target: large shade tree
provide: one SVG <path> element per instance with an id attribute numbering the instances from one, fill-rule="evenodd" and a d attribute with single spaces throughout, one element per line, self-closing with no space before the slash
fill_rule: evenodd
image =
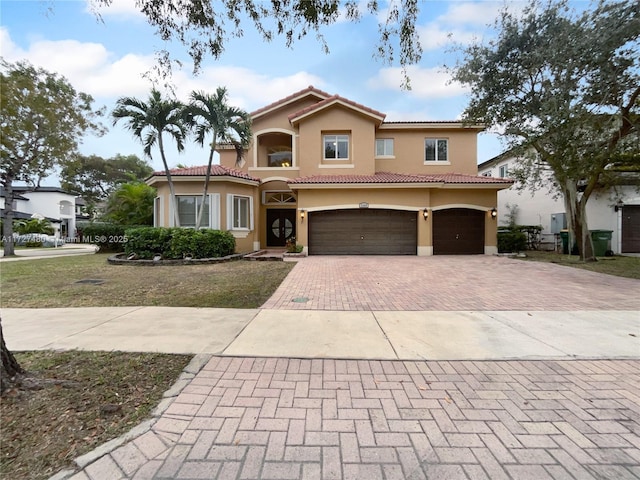
<path id="1" fill-rule="evenodd" d="M 114 126 L 122 118 L 126 123 L 126 128 L 130 130 L 135 138 L 139 140 L 144 146 L 144 152 L 150 159 L 153 147 L 157 145 L 163 164 L 169 187 L 175 226 L 180 226 L 175 190 L 170 170 L 166 159 L 163 134 L 168 134 L 175 142 L 178 152 L 184 151 L 186 133 L 187 131 L 184 120 L 184 105 L 176 99 L 164 98 L 160 92 L 154 88 L 149 95 L 147 102 L 131 97 L 122 97 L 117 100 L 116 107 L 112 113 Z"/>
<path id="2" fill-rule="evenodd" d="M 60 172 L 61 187 L 71 193 L 81 196 L 86 202 L 91 210 L 96 204 L 106 200 L 109 196 L 118 186 L 127 182 L 142 181 L 154 172 L 152 168 L 145 160 L 135 155 L 118 155 L 106 159 L 96 155 L 78 155 L 68 160 L 64 163 Z"/>
<path id="3" fill-rule="evenodd" d="M 207 139 L 209 144 L 209 155 L 202 197 L 197 213 L 196 230 L 201 226 L 210 182 L 211 168 L 216 148 L 219 144 L 232 144 L 236 151 L 236 166 L 241 166 L 244 151 L 249 145 L 251 138 L 251 121 L 248 113 L 238 108 L 228 105 L 227 90 L 223 87 L 218 87 L 215 94 L 209 94 L 201 91 L 191 92 L 190 101 L 186 111 L 188 122 L 195 134 L 195 141 L 203 147 Z"/>
<path id="4" fill-rule="evenodd" d="M 364 15 L 370 14 L 378 18 L 378 40 L 374 45 L 374 54 L 385 62 L 399 64 L 406 73 L 406 66 L 420 62 L 422 51 L 416 26 L 421 6 L 427 4 L 418 0 L 400 0 L 388 2 L 351 0 L 137 0 L 136 5 L 160 38 L 166 42 L 177 40 L 187 48 L 196 72 L 200 69 L 203 59 L 210 55 L 217 60 L 224 51 L 229 38 L 243 36 L 245 30 L 252 28 L 268 43 L 278 37 L 284 37 L 287 47 L 311 33 L 315 35 L 325 53 L 330 50 L 322 32 L 328 27 L 344 19 L 354 22 L 360 21 Z M 158 54 L 163 72 L 170 70 L 172 56 L 168 50 L 160 50 Z M 101 7 L 108 7 L 114 0 L 89 0 L 99 17 Z"/>
<path id="5" fill-rule="evenodd" d="M 578 13 L 570 9 L 563 0 L 546 2 L 532 1 L 521 15 L 505 10 L 494 25 L 497 35 L 486 43 L 476 43 L 463 49 L 463 60 L 452 70 L 453 78 L 471 89 L 471 99 L 464 115 L 468 121 L 484 123 L 503 133 L 508 145 L 520 158 L 514 173 L 524 187 L 539 188 L 545 184 L 563 196 L 571 228 L 583 260 L 595 259 L 586 216 L 586 203 L 593 193 L 608 184 L 611 169 L 623 160 L 637 164 L 640 147 L 640 9 L 636 1 L 601 1 L 590 10 Z"/>
<path id="6" fill-rule="evenodd" d="M 64 77 L 33 66 L 26 62 L 9 63 L 2 59 L 0 63 L 0 126 L 2 130 L 0 152 L 0 183 L 4 191 L 5 203 L 3 215 L 4 256 L 14 255 L 13 234 L 13 203 L 15 196 L 13 188 L 14 182 L 24 182 L 34 187 L 38 186 L 43 178 L 51 174 L 56 166 L 76 155 L 80 140 L 88 132 L 103 133 L 103 128 L 97 121 L 97 117 L 101 112 L 92 109 L 92 96 L 77 91 Z"/>

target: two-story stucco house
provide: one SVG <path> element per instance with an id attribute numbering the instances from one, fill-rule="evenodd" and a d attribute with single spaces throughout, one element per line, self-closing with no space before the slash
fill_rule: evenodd
<path id="1" fill-rule="evenodd" d="M 214 165 L 204 227 L 227 229 L 235 235 L 239 253 L 283 245 L 292 237 L 310 254 L 383 254 L 400 255 L 465 254 L 496 254 L 496 218 L 497 192 L 512 185 L 512 180 L 479 176 L 477 170 L 477 135 L 483 128 L 452 121 L 426 122 L 384 122 L 385 114 L 345 98 L 309 87 L 251 113 L 253 138 L 241 167 L 236 169 L 235 149 L 224 145 L 219 148 L 220 165 Z M 172 170 L 178 201 L 178 213 L 182 227 L 194 226 L 196 207 L 202 189 L 206 166 Z M 173 213 L 165 172 L 156 172 L 146 182 L 156 187 L 155 222 L 156 226 L 172 226 Z"/>

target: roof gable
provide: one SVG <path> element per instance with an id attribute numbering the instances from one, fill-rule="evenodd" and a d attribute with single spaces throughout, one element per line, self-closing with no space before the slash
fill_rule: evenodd
<path id="1" fill-rule="evenodd" d="M 331 95 L 310 85 L 309 87 L 294 93 L 288 96 L 256 110 L 250 114 L 252 121 L 256 119 L 273 112 L 305 98 L 312 97 L 320 101 L 330 97 Z"/>
<path id="2" fill-rule="evenodd" d="M 386 115 L 383 113 L 338 95 L 333 95 L 317 103 L 292 114 L 288 117 L 289 121 L 293 124 L 317 113 L 336 106 L 341 106 L 347 109 L 358 113 L 374 120 L 378 126 L 381 125 Z"/>

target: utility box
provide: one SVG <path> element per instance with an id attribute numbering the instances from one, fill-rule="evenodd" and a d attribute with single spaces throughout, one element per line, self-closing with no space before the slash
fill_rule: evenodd
<path id="1" fill-rule="evenodd" d="M 551 214 L 550 221 L 550 232 L 554 234 L 559 234 L 563 230 L 567 229 L 566 213 L 557 213 Z"/>

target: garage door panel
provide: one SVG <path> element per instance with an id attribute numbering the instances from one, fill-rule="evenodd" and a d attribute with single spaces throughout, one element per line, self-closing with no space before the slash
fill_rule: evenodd
<path id="1" fill-rule="evenodd" d="M 622 218 L 621 253 L 640 253 L 640 205 L 625 205 L 622 209 Z"/>
<path id="2" fill-rule="evenodd" d="M 484 254 L 485 212 L 471 209 L 454 209 L 439 210 L 433 212 L 433 242 L 434 254 L 446 255 L 467 254 Z"/>
<path id="3" fill-rule="evenodd" d="M 309 217 L 309 254 L 335 255 L 339 254 L 352 255 L 415 255 L 417 250 L 417 233 L 416 212 L 370 209 L 352 209 L 321 212 L 310 212 Z"/>

